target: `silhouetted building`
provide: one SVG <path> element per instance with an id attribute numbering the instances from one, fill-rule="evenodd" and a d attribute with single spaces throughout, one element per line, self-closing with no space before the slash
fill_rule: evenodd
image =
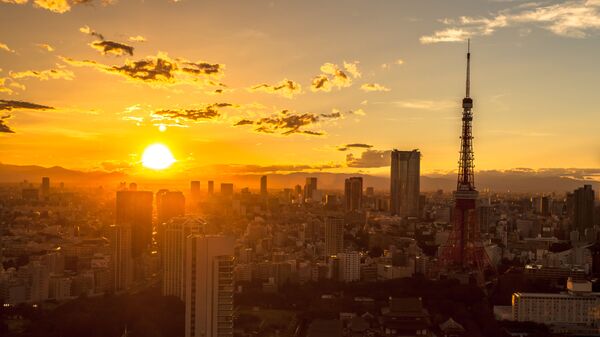
<path id="1" fill-rule="evenodd" d="M 221 189 L 220 191 L 222 196 L 232 196 L 233 194 L 234 189 L 234 185 L 231 183 L 221 183 Z"/>
<path id="2" fill-rule="evenodd" d="M 47 198 L 50 192 L 50 178 L 48 177 L 42 177 L 41 192 L 42 197 Z"/>
<path id="3" fill-rule="evenodd" d="M 345 207 L 346 211 L 356 211 L 362 209 L 363 180 L 362 177 L 350 177 L 345 180 Z"/>
<path id="4" fill-rule="evenodd" d="M 123 291 L 128 289 L 132 285 L 133 279 L 133 274 L 132 241 L 132 230 L 130 225 L 112 225 L 110 228 L 111 260 L 112 278 L 112 289 L 115 291 Z"/>
<path id="5" fill-rule="evenodd" d="M 317 189 L 317 178 L 315 177 L 307 177 L 305 181 L 304 190 L 304 199 L 307 200 L 312 201 L 312 200 Z"/>
<path id="6" fill-rule="evenodd" d="M 575 230 L 579 231 L 580 236 L 584 234 L 586 229 L 591 229 L 594 225 L 594 201 L 595 199 L 594 192 L 591 185 L 584 185 L 583 187 L 576 189 L 573 193 L 573 225 Z"/>
<path id="7" fill-rule="evenodd" d="M 221 236 L 215 236 L 193 235 L 186 240 L 186 266 L 185 333 L 185 337 L 210 337 L 233 336 L 233 311 L 234 307 L 233 298 L 234 286 L 233 282 L 234 238 Z"/>
<path id="8" fill-rule="evenodd" d="M 325 255 L 328 256 L 335 255 L 343 251 L 344 247 L 344 219 L 340 218 L 330 217 L 325 217 Z"/>
<path id="9" fill-rule="evenodd" d="M 178 191 L 170 191 L 162 190 L 157 193 L 157 219 L 160 224 L 164 223 L 175 217 L 180 217 L 185 215 L 185 198 L 182 192 Z"/>
<path id="10" fill-rule="evenodd" d="M 200 199 L 200 181 L 191 181 L 190 184 L 190 193 L 191 201 L 195 203 L 196 202 Z"/>
<path id="11" fill-rule="evenodd" d="M 393 150 L 391 154 L 391 162 L 390 211 L 392 215 L 417 217 L 419 212 L 419 208 L 418 204 L 420 192 L 420 153 L 418 150 L 408 151 L 403 151 Z"/>
<path id="12" fill-rule="evenodd" d="M 209 182 L 208 180 L 207 187 L 207 191 L 208 195 L 213 195 L 214 193 L 214 181 L 210 180 Z"/>
<path id="13" fill-rule="evenodd" d="M 267 189 L 267 176 L 265 175 L 266 176 L 261 176 L 260 181 L 260 193 L 262 196 L 266 196 L 268 194 Z"/>
<path id="14" fill-rule="evenodd" d="M 152 201 L 153 199 L 152 192 L 146 191 L 133 191 L 117 191 L 116 204 L 116 225 L 123 226 L 131 226 L 131 242 L 132 256 L 135 258 L 141 255 L 148 247 L 151 243 L 152 239 Z"/>
<path id="15" fill-rule="evenodd" d="M 23 188 L 21 192 L 21 196 L 23 200 L 33 201 L 37 201 L 39 198 L 39 190 L 35 188 Z"/>

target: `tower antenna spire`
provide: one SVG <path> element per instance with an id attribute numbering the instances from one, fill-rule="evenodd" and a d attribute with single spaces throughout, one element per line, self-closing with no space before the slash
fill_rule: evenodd
<path id="1" fill-rule="evenodd" d="M 468 43 L 467 60 L 466 80 L 466 97 L 469 98 L 470 96 L 470 39 L 468 39 Z"/>

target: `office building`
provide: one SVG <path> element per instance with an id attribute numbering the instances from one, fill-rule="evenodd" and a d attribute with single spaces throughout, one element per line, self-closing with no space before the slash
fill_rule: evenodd
<path id="1" fill-rule="evenodd" d="M 205 223 L 202 219 L 194 217 L 180 217 L 172 219 L 166 223 L 164 231 L 164 243 L 162 247 L 163 268 L 162 289 L 163 296 L 174 296 L 179 297 L 183 302 L 185 299 L 185 267 L 185 247 L 186 239 L 191 235 L 200 234 L 204 229 Z"/>
<path id="2" fill-rule="evenodd" d="M 315 177 L 307 177 L 305 181 L 304 190 L 304 200 L 307 201 L 313 201 L 315 193 L 317 190 L 317 178 Z"/>
<path id="3" fill-rule="evenodd" d="M 112 278 L 112 288 L 116 291 L 123 291 L 128 289 L 131 287 L 133 280 L 133 271 L 132 246 L 132 233 L 131 226 L 125 225 L 112 225 L 110 228 L 111 260 Z"/>
<path id="4" fill-rule="evenodd" d="M 419 210 L 418 204 L 420 192 L 420 159 L 421 155 L 418 150 L 404 151 L 393 150 L 391 154 L 391 162 L 390 211 L 392 215 L 396 215 L 404 217 L 417 217 Z"/>
<path id="5" fill-rule="evenodd" d="M 362 209 L 363 180 L 362 177 L 352 177 L 345 180 L 345 207 L 346 211 L 357 211 Z"/>
<path id="6" fill-rule="evenodd" d="M 210 180 L 209 182 L 208 180 L 207 187 L 207 191 L 208 195 L 213 195 L 214 193 L 214 181 Z"/>
<path id="7" fill-rule="evenodd" d="M 200 181 L 191 181 L 190 184 L 190 195 L 191 201 L 195 203 L 199 201 L 200 199 Z"/>
<path id="8" fill-rule="evenodd" d="M 132 256 L 135 258 L 139 257 L 148 247 L 152 241 L 152 203 L 153 197 L 152 192 L 146 191 L 117 191 L 116 204 L 116 225 L 123 226 L 131 226 L 131 242 Z"/>
<path id="9" fill-rule="evenodd" d="M 185 268 L 187 272 L 185 290 L 186 295 L 185 304 L 185 337 L 210 337 L 233 336 L 233 292 L 234 288 L 233 279 L 234 239 L 230 237 L 194 235 L 187 238 L 186 243 L 186 263 Z"/>
<path id="10" fill-rule="evenodd" d="M 178 191 L 172 191 L 162 190 L 157 192 L 157 196 L 156 200 L 157 206 L 157 219 L 160 224 L 164 223 L 175 217 L 180 217 L 185 215 L 185 198 L 182 192 Z"/>
<path id="11" fill-rule="evenodd" d="M 344 253 L 338 253 L 337 255 L 339 266 L 339 281 L 344 282 L 350 282 L 359 281 L 361 276 L 360 271 L 360 255 L 355 250 L 354 252 Z"/>
<path id="12" fill-rule="evenodd" d="M 232 196 L 234 191 L 234 185 L 231 183 L 221 183 L 221 190 L 220 188 L 221 195 L 226 196 Z"/>
<path id="13" fill-rule="evenodd" d="M 594 207 L 595 195 L 591 185 L 584 185 L 583 187 L 576 189 L 573 193 L 573 230 L 577 230 L 582 237 L 585 233 L 586 229 L 594 228 Z"/>
<path id="14" fill-rule="evenodd" d="M 262 196 L 266 196 L 268 194 L 267 189 L 267 176 L 265 175 L 260 177 L 260 193 Z"/>
<path id="15" fill-rule="evenodd" d="M 49 196 L 50 190 L 50 178 L 48 177 L 42 177 L 42 179 L 41 190 L 40 190 L 42 198 L 46 198 Z"/>
<path id="16" fill-rule="evenodd" d="M 327 256 L 336 255 L 341 252 L 343 252 L 344 246 L 343 238 L 344 234 L 344 219 L 340 218 L 331 217 L 327 217 L 325 220 L 325 255 Z"/>

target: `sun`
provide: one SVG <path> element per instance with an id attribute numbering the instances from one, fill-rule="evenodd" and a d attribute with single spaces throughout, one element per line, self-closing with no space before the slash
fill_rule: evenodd
<path id="1" fill-rule="evenodd" d="M 160 170 L 165 169 L 169 167 L 176 161 L 171 152 L 165 145 L 161 144 L 152 144 L 147 147 L 144 151 L 142 157 L 142 164 L 144 167 L 156 170 Z"/>

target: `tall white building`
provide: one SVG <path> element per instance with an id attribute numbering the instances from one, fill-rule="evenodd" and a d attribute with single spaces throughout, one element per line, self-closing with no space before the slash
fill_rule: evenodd
<path id="1" fill-rule="evenodd" d="M 111 263 L 112 271 L 113 287 L 115 291 L 121 291 L 126 290 L 131 286 L 133 279 L 132 239 L 132 233 L 130 225 L 113 225 L 110 229 L 110 237 L 112 258 Z"/>
<path id="2" fill-rule="evenodd" d="M 512 299 L 512 308 L 514 321 L 529 321 L 551 325 L 563 325 L 583 326 L 600 328 L 600 293 L 595 293 L 591 292 L 591 283 L 588 281 L 573 281 L 570 277 L 567 283 L 568 292 L 556 294 L 548 293 L 514 293 Z"/>
<path id="3" fill-rule="evenodd" d="M 355 251 L 347 253 L 338 253 L 337 255 L 339 262 L 339 281 L 344 282 L 351 282 L 360 280 L 360 255 Z"/>
<path id="4" fill-rule="evenodd" d="M 328 217 L 325 220 L 325 255 L 328 256 L 335 255 L 343 251 L 344 245 L 343 246 L 344 224 L 344 219 L 340 218 Z"/>
<path id="5" fill-rule="evenodd" d="M 185 299 L 185 255 L 186 251 L 185 248 L 186 238 L 193 234 L 199 234 L 206 224 L 202 219 L 195 217 L 180 217 L 172 219 L 166 223 L 164 231 L 164 243 L 162 248 L 163 264 L 162 295 L 167 296 L 178 296 L 183 302 Z"/>
<path id="6" fill-rule="evenodd" d="M 233 282 L 234 256 L 234 238 L 222 236 L 191 235 L 186 241 L 186 262 L 185 267 L 186 271 L 185 300 L 185 337 L 217 337 L 233 336 L 233 294 L 234 286 Z"/>

